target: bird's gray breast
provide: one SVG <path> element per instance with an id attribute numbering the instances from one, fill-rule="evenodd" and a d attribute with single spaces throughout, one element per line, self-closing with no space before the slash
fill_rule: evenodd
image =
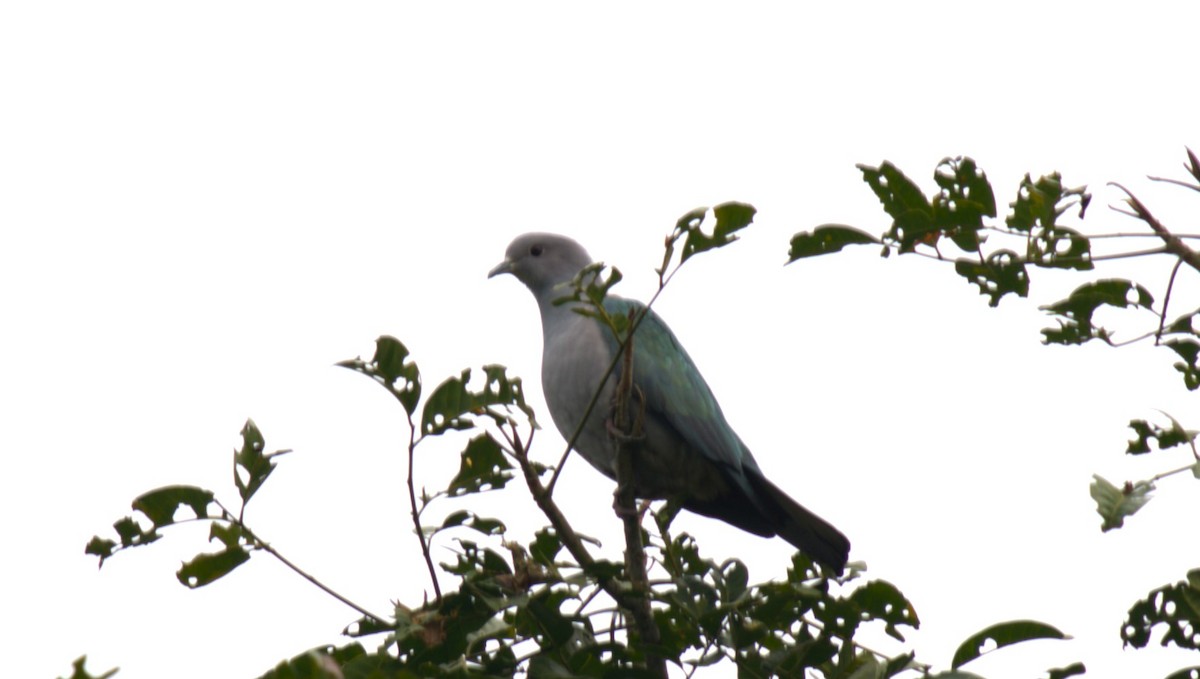
<path id="1" fill-rule="evenodd" d="M 564 439 L 570 441 L 577 429 L 612 360 L 612 350 L 602 333 L 608 331 L 594 320 L 569 311 L 554 318 L 545 328 L 542 374 L 543 388 L 551 416 Z M 574 449 L 603 474 L 616 478 L 613 468 L 613 453 L 604 424 L 610 410 L 615 378 L 610 377 L 587 419 L 587 423 L 576 440 Z"/>

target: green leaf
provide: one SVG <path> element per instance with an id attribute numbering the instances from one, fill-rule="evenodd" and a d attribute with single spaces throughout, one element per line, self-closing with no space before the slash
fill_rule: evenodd
<path id="1" fill-rule="evenodd" d="M 1090 487 L 1091 496 L 1097 504 L 1097 511 L 1103 519 L 1102 528 L 1104 532 L 1122 527 L 1125 518 L 1134 514 L 1150 500 L 1150 495 L 1154 488 L 1153 482 L 1139 481 L 1135 483 L 1126 482 L 1123 488 L 1119 488 L 1099 475 L 1094 475 L 1094 480 Z"/>
<path id="2" fill-rule="evenodd" d="M 1129 427 L 1135 431 L 1136 438 L 1128 443 L 1126 454 L 1135 455 L 1149 453 L 1151 449 L 1148 442 L 1154 438 L 1157 442 L 1157 448 L 1161 450 L 1185 444 L 1192 444 L 1200 432 L 1187 430 L 1173 417 L 1166 415 L 1171 421 L 1171 428 L 1165 429 L 1144 420 L 1130 420 Z"/>
<path id="3" fill-rule="evenodd" d="M 73 664 L 73 671 L 71 675 L 65 679 L 107 679 L 116 674 L 118 670 L 114 668 L 100 675 L 93 675 L 85 669 L 86 661 L 86 655 L 76 659 Z"/>
<path id="4" fill-rule="evenodd" d="M 1193 391 L 1200 387 L 1200 366 L 1197 361 L 1200 357 L 1200 344 L 1191 339 L 1170 339 L 1160 343 L 1174 351 L 1184 360 L 1174 364 L 1174 368 L 1182 374 L 1187 389 Z"/>
<path id="5" fill-rule="evenodd" d="M 1029 288 L 1029 277 L 1024 264 L 1020 257 L 1010 250 L 1002 249 L 990 254 L 984 262 L 968 259 L 958 259 L 955 263 L 956 272 L 978 286 L 982 295 L 990 296 L 989 306 L 996 307 L 1005 294 L 1014 293 L 1021 297 L 1027 297 Z"/>
<path id="6" fill-rule="evenodd" d="M 377 339 L 374 357 L 369 363 L 360 358 L 340 362 L 336 365 L 359 372 L 371 378 L 384 387 L 395 397 L 410 416 L 414 413 L 421 394 L 421 379 L 418 366 L 408 359 L 409 352 L 403 343 L 393 337 L 385 335 Z"/>
<path id="7" fill-rule="evenodd" d="M 1091 197 L 1084 187 L 1064 189 L 1060 174 L 1056 172 L 1040 177 L 1035 183 L 1027 173 L 1018 190 L 1017 200 L 1010 204 L 1013 213 L 1005 220 L 1010 229 L 1027 233 L 1033 231 L 1035 227 L 1051 230 L 1057 229 L 1057 218 L 1076 205 L 1080 205 L 1079 218 L 1083 217 L 1090 202 Z"/>
<path id="8" fill-rule="evenodd" d="M 789 252 L 789 264 L 799 259 L 828 254 L 840 251 L 848 245 L 859 244 L 882 243 L 879 239 L 867 233 L 849 226 L 834 224 L 826 224 L 817 227 L 812 233 L 802 232 L 793 236 Z"/>
<path id="9" fill-rule="evenodd" d="M 934 222 L 932 206 L 920 189 L 896 167 L 885 160 L 878 168 L 862 165 L 857 165 L 863 175 L 864 180 L 879 199 L 884 209 L 893 219 L 892 227 L 884 234 L 883 241 L 898 245 L 900 253 L 912 252 L 919 243 L 935 245 L 938 235 L 937 227 Z"/>
<path id="10" fill-rule="evenodd" d="M 133 509 L 146 515 L 156 528 L 171 525 L 179 508 L 186 506 L 191 508 L 197 517 L 203 518 L 208 516 L 207 509 L 214 499 L 214 495 L 212 491 L 193 486 L 177 485 L 159 488 L 148 492 L 135 499 L 132 504 Z"/>
<path id="11" fill-rule="evenodd" d="M 87 544 L 85 548 L 85 554 L 91 554 L 99 557 L 101 567 L 105 559 L 109 558 L 113 553 L 117 543 L 111 540 L 94 536 Z"/>
<path id="12" fill-rule="evenodd" d="M 1200 590 L 1195 586 L 1200 579 L 1200 569 L 1189 571 L 1187 581 L 1182 581 L 1156 589 L 1150 592 L 1146 599 L 1136 602 L 1131 608 L 1121 631 L 1121 636 L 1126 645 L 1142 648 L 1148 644 L 1154 627 L 1164 627 L 1161 642 L 1162 647 L 1172 644 L 1184 649 L 1200 651 L 1200 639 L 1196 632 L 1200 627 Z"/>
<path id="13" fill-rule="evenodd" d="M 1164 679 L 1196 679 L 1196 677 L 1200 677 L 1200 666 L 1192 666 L 1194 667 L 1184 668 L 1171 673 Z"/>
<path id="14" fill-rule="evenodd" d="M 484 433 L 471 439 L 462 453 L 459 472 L 452 480 L 447 489 L 450 496 L 458 496 L 503 488 L 513 476 L 512 466 L 503 454 L 499 445 L 489 433 Z"/>
<path id="15" fill-rule="evenodd" d="M 953 657 L 951 667 L 956 670 L 965 664 L 987 653 L 1014 644 L 1037 639 L 1068 639 L 1069 637 L 1054 627 L 1037 621 L 1027 620 L 1016 620 L 993 625 L 973 635 L 960 644 Z"/>
<path id="16" fill-rule="evenodd" d="M 1126 279 L 1105 279 L 1083 284 L 1074 290 L 1068 298 L 1040 308 L 1050 314 L 1058 316 L 1059 328 L 1043 328 L 1044 344 L 1079 345 L 1096 338 L 1111 344 L 1111 334 L 1104 328 L 1093 325 L 1092 316 L 1098 308 L 1105 305 L 1119 308 L 1136 307 L 1151 309 L 1154 297 L 1143 287 Z"/>
<path id="17" fill-rule="evenodd" d="M 242 448 L 235 452 L 234 479 L 244 506 L 274 471 L 275 466 L 274 457 L 291 451 L 278 451 L 264 455 L 265 439 L 253 421 L 248 418 L 241 432 L 243 443 Z"/>
<path id="18" fill-rule="evenodd" d="M 177 573 L 177 577 L 182 584 L 193 589 L 204 586 L 224 576 L 249 559 L 249 553 L 241 547 L 236 547 L 218 552 L 201 554 L 184 564 Z"/>
<path id="19" fill-rule="evenodd" d="M 481 517 L 467 510 L 459 510 L 448 515 L 444 520 L 441 529 L 463 526 L 473 529 L 485 535 L 501 535 L 507 530 L 502 521 L 491 518 Z"/>
<path id="20" fill-rule="evenodd" d="M 1057 668 L 1048 670 L 1048 679 L 1066 679 L 1073 676 L 1081 675 L 1086 673 L 1086 669 L 1083 663 L 1077 662 L 1063 668 Z"/>
<path id="21" fill-rule="evenodd" d="M 716 223 L 711 236 L 704 233 L 701 228 L 707 212 L 707 208 L 698 208 L 689 212 L 679 219 L 668 243 L 672 244 L 681 238 L 684 239 L 681 255 L 681 263 L 687 261 L 691 256 L 713 249 L 722 247 L 737 240 L 735 233 L 751 223 L 756 212 L 755 208 L 749 204 L 734 202 L 727 202 L 712 208 Z"/>
<path id="22" fill-rule="evenodd" d="M 863 613 L 865 618 L 884 621 L 886 633 L 899 641 L 903 642 L 904 638 L 896 626 L 904 625 L 917 629 L 921 624 L 913 606 L 893 584 L 882 580 L 873 580 L 851 593 L 850 599 Z"/>
<path id="23" fill-rule="evenodd" d="M 422 415 L 421 431 L 424 436 L 439 435 L 449 430 L 462 430 L 474 427 L 471 416 L 488 416 L 500 426 L 509 419 L 506 414 L 493 410 L 493 406 L 514 407 L 525 413 L 530 423 L 536 425 L 532 409 L 525 404 L 521 378 L 508 378 L 505 366 L 490 365 L 484 367 L 485 383 L 481 389 L 474 391 L 468 390 L 471 374 L 471 369 L 464 370 L 458 378 L 449 378 L 437 387 L 427 400 Z"/>
<path id="24" fill-rule="evenodd" d="M 547 527 L 536 532 L 534 541 L 530 544 L 529 549 L 531 556 L 536 562 L 545 566 L 552 566 L 557 555 L 563 547 L 562 541 L 553 528 Z"/>
<path id="25" fill-rule="evenodd" d="M 968 157 L 943 159 L 933 175 L 940 189 L 932 202 L 933 223 L 941 234 L 947 236 L 961 249 L 972 253 L 979 249 L 981 240 L 978 232 L 983 228 L 983 217 L 996 217 L 996 205 L 993 191 L 984 172 L 977 167 L 974 160 Z"/>

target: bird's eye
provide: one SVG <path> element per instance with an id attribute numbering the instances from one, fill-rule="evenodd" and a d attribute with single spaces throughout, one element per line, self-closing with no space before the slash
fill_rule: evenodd
<path id="1" fill-rule="evenodd" d="M 530 254 L 535 257 L 540 257 L 543 253 L 543 247 L 540 245 L 533 245 L 530 249 Z"/>

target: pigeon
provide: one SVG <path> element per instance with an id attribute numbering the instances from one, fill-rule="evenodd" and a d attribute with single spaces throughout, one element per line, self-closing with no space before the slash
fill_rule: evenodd
<path id="1" fill-rule="evenodd" d="M 715 397 L 689 355 L 662 319 L 652 309 L 637 326 L 633 339 L 633 383 L 640 394 L 642 435 L 632 457 L 633 494 L 640 499 L 670 499 L 691 512 L 714 518 L 763 537 L 780 536 L 814 560 L 840 573 L 847 563 L 850 542 L 837 528 L 803 507 L 766 478 L 751 453 L 729 425 Z M 572 280 L 593 261 L 583 247 L 568 237 L 547 233 L 527 233 L 516 238 L 507 249 L 505 259 L 489 272 L 489 278 L 511 273 L 531 291 L 539 307 L 543 333 L 542 384 L 547 405 L 556 427 L 569 442 L 577 430 L 598 387 L 603 390 L 574 444 L 574 450 L 605 476 L 616 479 L 612 416 L 614 394 L 620 366 L 604 379 L 620 344 L 612 332 L 600 319 L 575 312 L 582 302 L 554 303 L 573 294 Z M 640 314 L 646 307 L 639 302 L 608 294 L 602 303 L 611 316 L 627 316 L 631 309 Z"/>

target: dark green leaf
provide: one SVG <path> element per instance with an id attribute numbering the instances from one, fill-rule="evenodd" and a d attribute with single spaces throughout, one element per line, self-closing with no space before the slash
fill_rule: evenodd
<path id="1" fill-rule="evenodd" d="M 177 573 L 177 577 L 182 584 L 193 589 L 204 586 L 224 576 L 249 559 L 249 553 L 240 547 L 236 547 L 219 552 L 201 554 L 184 564 Z"/>
<path id="2" fill-rule="evenodd" d="M 534 541 L 529 547 L 530 554 L 536 562 L 545 566 L 551 566 L 563 546 L 561 539 L 552 528 L 547 527 L 536 532 Z"/>
<path id="3" fill-rule="evenodd" d="M 450 483 L 447 489 L 450 496 L 457 496 L 503 488 L 512 477 L 512 466 L 503 454 L 499 445 L 490 434 L 484 433 L 471 439 L 462 453 L 459 472 Z"/>
<path id="4" fill-rule="evenodd" d="M 1140 648 L 1145 647 L 1149 642 L 1152 630 L 1159 625 L 1163 628 L 1161 646 L 1172 644 L 1184 649 L 1200 651 L 1200 636 L 1197 632 L 1200 628 L 1200 588 L 1196 587 L 1200 579 L 1200 569 L 1189 571 L 1187 580 L 1153 590 L 1146 598 L 1135 603 L 1131 608 L 1120 633 L 1125 644 Z"/>
<path id="5" fill-rule="evenodd" d="M 990 254 L 984 262 L 967 259 L 958 259 L 955 263 L 956 272 L 980 287 L 980 293 L 990 297 L 989 305 L 995 307 L 1005 294 L 1014 293 L 1021 297 L 1027 297 L 1029 288 L 1029 278 L 1023 261 L 1012 250 L 1002 249 Z"/>
<path id="6" fill-rule="evenodd" d="M 1184 361 L 1174 363 L 1174 368 L 1183 375 L 1186 389 L 1193 391 L 1200 387 L 1200 365 L 1197 364 L 1200 357 L 1200 344 L 1191 339 L 1170 339 L 1161 343 L 1176 352 Z"/>
<path id="7" fill-rule="evenodd" d="M 1050 625 L 1032 620 L 1018 620 L 993 625 L 973 635 L 963 642 L 956 651 L 951 662 L 952 669 L 956 670 L 965 664 L 989 652 L 1017 643 L 1038 639 L 1068 639 L 1069 637 Z"/>
<path id="8" fill-rule="evenodd" d="M 1197 679 L 1200 675 L 1200 666 L 1192 666 L 1194 667 L 1184 668 L 1173 672 L 1163 679 Z"/>
<path id="9" fill-rule="evenodd" d="M 117 673 L 117 669 L 115 668 L 100 675 L 93 675 L 85 669 L 86 661 L 86 656 L 82 656 L 74 661 L 72 674 L 65 679 L 107 679 Z"/>
<path id="10" fill-rule="evenodd" d="M 132 505 L 133 509 L 146 515 L 156 528 L 173 524 L 177 509 L 185 506 L 191 508 L 198 518 L 208 517 L 207 508 L 213 502 L 214 494 L 210 491 L 194 486 L 177 485 L 159 488 L 148 492 L 135 499 Z"/>
<path id="11" fill-rule="evenodd" d="M 467 510 L 459 510 L 448 515 L 444 520 L 441 529 L 460 526 L 471 528 L 486 535 L 492 535 L 503 534 L 506 530 L 504 524 L 500 520 L 479 516 Z"/>
<path id="12" fill-rule="evenodd" d="M 941 189 L 932 202 L 933 222 L 942 235 L 949 237 L 960 249 L 969 252 L 978 251 L 981 239 L 978 233 L 983 227 L 983 217 L 996 217 L 996 207 L 994 194 L 986 176 L 968 156 L 953 159 L 945 158 L 935 171 L 935 181 Z"/>
<path id="13" fill-rule="evenodd" d="M 100 565 L 102 566 L 104 560 L 111 556 L 116 546 L 115 542 L 111 540 L 101 538 L 98 536 L 94 536 L 87 544 L 85 548 L 85 554 L 91 554 L 100 557 Z"/>
<path id="14" fill-rule="evenodd" d="M 483 368 L 486 380 L 481 389 L 474 391 L 468 389 L 471 373 L 470 369 L 464 370 L 458 378 L 449 378 L 437 387 L 428 399 L 423 410 L 421 428 L 422 435 L 439 435 L 448 430 L 464 430 L 474 426 L 470 416 L 488 416 L 500 425 L 508 419 L 506 415 L 493 409 L 494 406 L 515 407 L 525 413 L 530 422 L 534 423 L 533 411 L 525 404 L 522 384 L 520 378 L 508 378 L 504 366 L 490 365 Z"/>
<path id="15" fill-rule="evenodd" d="M 1080 344 L 1096 338 L 1111 344 L 1111 334 L 1104 328 L 1093 325 L 1092 316 L 1098 308 L 1105 305 L 1121 308 L 1132 306 L 1150 309 L 1153 304 L 1153 296 L 1143 287 L 1125 279 L 1106 279 L 1083 284 L 1074 290 L 1068 298 L 1040 308 L 1058 317 L 1059 327 L 1043 329 L 1044 343 L 1069 345 Z"/>
<path id="16" fill-rule="evenodd" d="M 672 244 L 680 238 L 684 239 L 681 255 L 681 263 L 686 261 L 692 256 L 708 250 L 722 247 L 737 240 L 735 233 L 751 223 L 756 212 L 755 208 L 747 204 L 728 201 L 713 208 L 716 223 L 711 236 L 704 233 L 701 229 L 707 209 L 698 208 L 687 213 L 677 221 L 676 227 L 668 242 Z"/>
<path id="17" fill-rule="evenodd" d="M 235 548 L 242 544 L 245 536 L 244 532 L 241 526 L 233 523 L 225 524 L 215 521 L 211 523 L 209 541 L 216 539 L 220 541 L 226 548 Z"/>
<path id="18" fill-rule="evenodd" d="M 383 335 L 376 340 L 376 350 L 372 361 L 368 363 L 360 358 L 339 362 L 338 366 L 354 370 L 370 377 L 383 386 L 399 401 L 410 416 L 414 413 L 421 394 L 421 379 L 418 366 L 408 359 L 409 352 L 403 343 L 394 337 Z"/>
<path id="19" fill-rule="evenodd" d="M 1035 183 L 1027 173 L 1020 186 L 1017 199 L 1009 205 L 1013 211 L 1006 221 L 1009 228 L 1018 231 L 1028 233 L 1038 226 L 1048 230 L 1058 229 L 1057 219 L 1073 206 L 1080 205 L 1079 216 L 1083 217 L 1091 198 L 1084 187 L 1064 189 L 1060 174 L 1056 172 L 1039 178 Z"/>
<path id="20" fill-rule="evenodd" d="M 885 621 L 885 631 L 894 638 L 900 641 L 905 641 L 897 626 L 904 625 L 917 629 L 921 624 L 913 606 L 893 584 L 882 580 L 874 580 L 856 590 L 851 594 L 850 599 L 863 613 L 863 618 Z"/>
<path id="21" fill-rule="evenodd" d="M 1172 417 L 1168 416 L 1171 421 L 1171 428 L 1165 429 L 1144 420 L 1131 420 L 1128 426 L 1135 431 L 1136 438 L 1128 443 L 1126 454 L 1144 454 L 1150 452 L 1149 439 L 1157 439 L 1157 448 L 1161 450 L 1185 444 L 1191 444 L 1200 432 L 1187 430 L 1176 420 Z"/>
<path id="22" fill-rule="evenodd" d="M 1051 669 L 1048 672 L 1048 679 L 1066 679 L 1073 676 L 1081 675 L 1086 673 L 1086 669 L 1083 663 L 1077 662 L 1066 667 Z"/>
<path id="23" fill-rule="evenodd" d="M 1057 227 L 1051 228 L 1035 227 L 1029 236 L 1027 254 L 1027 260 L 1034 265 L 1047 268 L 1060 268 L 1084 271 L 1094 268 L 1091 260 L 1090 241 L 1087 237 L 1072 229 L 1065 227 Z"/>
<path id="24" fill-rule="evenodd" d="M 838 252 L 848 245 L 857 244 L 881 243 L 879 239 L 867 233 L 849 226 L 833 224 L 826 224 L 817 227 L 812 233 L 802 232 L 792 236 L 789 254 L 789 264 L 799 259 Z"/>
<path id="25" fill-rule="evenodd" d="M 274 470 L 275 466 L 274 457 L 290 451 L 278 451 L 264 455 L 265 441 L 261 433 L 253 421 L 248 419 L 241 432 L 243 443 L 242 448 L 235 452 L 234 480 L 244 505 L 258 490 Z"/>
<path id="26" fill-rule="evenodd" d="M 1094 475 L 1094 480 L 1090 487 L 1091 496 L 1097 504 L 1097 511 L 1103 519 L 1102 531 L 1106 532 L 1123 526 L 1125 517 L 1132 516 L 1148 502 L 1155 486 L 1149 481 L 1140 481 L 1133 483 L 1128 482 L 1120 489 L 1099 475 Z"/>
<path id="27" fill-rule="evenodd" d="M 864 180 L 879 199 L 884 209 L 893 219 L 892 227 L 884 235 L 883 241 L 897 245 L 901 253 L 912 252 L 918 244 L 936 245 L 938 230 L 934 222 L 932 206 L 921 190 L 894 165 L 886 161 L 878 168 L 862 165 L 857 166 L 863 174 Z"/>

